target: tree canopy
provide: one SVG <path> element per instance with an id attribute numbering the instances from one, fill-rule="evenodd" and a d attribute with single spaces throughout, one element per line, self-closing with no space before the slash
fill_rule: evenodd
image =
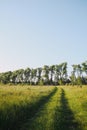
<path id="1" fill-rule="evenodd" d="M 27 83 L 31 85 L 60 85 L 64 84 L 63 85 L 67 84 L 78 85 L 87 84 L 87 61 L 84 62 L 80 64 L 74 64 L 72 65 L 72 69 L 73 69 L 70 75 L 68 75 L 67 66 L 67 62 L 64 62 L 60 64 L 48 66 L 49 65 L 44 65 L 43 67 L 39 67 L 34 69 L 33 67 L 33 69 L 29 68 L 16 70 L 12 72 L 10 71 L 2 73 L 0 73 L 0 82 L 5 84 L 8 83 L 12 83 L 16 84 L 21 83 Z"/>

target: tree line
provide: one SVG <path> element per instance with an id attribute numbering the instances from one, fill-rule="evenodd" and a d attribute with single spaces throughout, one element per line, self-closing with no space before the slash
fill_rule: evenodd
<path id="1" fill-rule="evenodd" d="M 37 68 L 33 69 L 29 68 L 16 70 L 14 71 L 10 71 L 2 73 L 0 73 L 0 82 L 5 84 L 10 83 L 16 84 L 20 83 L 24 83 L 24 84 L 26 83 L 32 85 L 66 85 L 64 84 L 78 85 L 87 84 L 87 61 L 84 62 L 80 64 L 73 64 L 72 67 L 72 71 L 70 75 L 68 75 L 67 66 L 67 62 L 64 62 L 60 64 L 56 65 L 50 65 L 52 66 L 45 65 L 42 67 Z"/>

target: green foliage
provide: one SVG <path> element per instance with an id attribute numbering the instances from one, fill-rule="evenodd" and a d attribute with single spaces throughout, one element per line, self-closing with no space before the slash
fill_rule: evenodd
<path id="1" fill-rule="evenodd" d="M 80 76 L 76 79 L 77 82 L 77 86 L 78 84 L 81 88 L 82 86 L 82 78 Z"/>
<path id="2" fill-rule="evenodd" d="M 41 69 L 41 67 L 33 69 L 32 67 L 32 69 L 28 68 L 24 70 L 25 69 L 20 69 L 12 72 L 10 71 L 4 73 L 0 73 L 0 83 L 4 83 L 5 84 L 10 83 L 17 84 L 21 83 L 21 84 L 25 83 L 26 85 L 26 83 L 32 85 L 40 85 L 38 84 L 45 85 L 62 85 L 69 84 L 71 82 L 72 85 L 79 85 L 83 84 L 83 85 L 87 84 L 87 61 L 80 64 L 74 64 L 72 65 L 72 69 L 73 69 L 70 76 L 69 76 L 68 77 L 67 69 L 67 62 L 64 62 L 60 64 L 48 66 L 49 65 L 44 65 Z M 69 77 L 70 77 L 70 79 L 68 78 Z"/>
<path id="3" fill-rule="evenodd" d="M 0 74 L 0 82 L 5 84 L 10 82 L 10 78 L 12 74 L 12 72 L 10 71 L 3 73 Z"/>
<path id="4" fill-rule="evenodd" d="M 26 70 L 21 69 L 11 72 L 1 73 L 0 76 L 0 82 L 5 84 L 8 83 L 12 83 L 16 84 L 23 83 L 29 83 L 31 85 L 43 84 L 41 83 L 39 82 L 42 82 L 41 80 L 43 80 L 43 82 L 44 85 L 49 85 L 56 84 L 56 85 L 58 84 L 58 80 L 62 78 L 63 79 L 65 79 L 67 76 L 67 64 L 65 61 L 64 63 L 57 65 L 53 65 L 51 66 L 45 65 L 41 68 L 29 69 L 31 68 L 24 69 Z"/>
<path id="5" fill-rule="evenodd" d="M 62 79 L 61 78 L 58 82 L 59 85 L 64 85 L 64 83 Z"/>
<path id="6" fill-rule="evenodd" d="M 45 85 L 44 84 L 44 81 L 42 80 L 40 80 L 38 84 L 41 86 Z"/>

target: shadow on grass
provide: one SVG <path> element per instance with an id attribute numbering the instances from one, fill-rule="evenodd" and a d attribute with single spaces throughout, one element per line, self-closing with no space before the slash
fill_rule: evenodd
<path id="1" fill-rule="evenodd" d="M 47 98 L 46 96 L 46 100 L 43 101 L 45 102 L 41 102 L 42 104 L 40 108 L 41 109 L 38 109 L 36 113 L 35 113 L 33 117 L 28 120 L 26 121 L 28 122 L 24 122 L 26 123 L 22 125 L 20 129 L 21 130 L 54 130 L 52 129 L 47 127 L 48 123 L 47 125 L 48 119 L 51 120 L 47 117 L 49 117 L 48 113 L 49 115 L 51 113 L 51 109 L 53 108 L 49 107 L 46 109 L 45 105 L 49 103 L 52 99 L 54 95 L 55 95 L 58 90 L 58 89 L 56 86 L 54 90 Z M 54 101 L 55 103 L 55 100 Z"/>
<path id="2" fill-rule="evenodd" d="M 28 103 L 24 105 L 22 105 L 18 107 L 15 105 L 13 107 L 14 110 L 13 112 L 11 111 L 8 112 L 8 119 L 6 116 L 4 113 L 3 114 L 1 110 L 0 113 L 0 130 L 20 130 L 20 126 L 21 126 L 30 119 L 35 116 L 36 113 L 40 110 L 41 106 L 42 106 L 56 93 L 57 89 L 56 86 L 47 96 L 43 96 L 36 102 L 30 104 L 30 102 L 28 105 Z M 14 112 L 14 115 L 13 113 Z"/>
<path id="3" fill-rule="evenodd" d="M 39 101 L 38 101 L 33 104 L 30 105 L 32 106 L 27 106 L 27 108 L 25 108 L 25 113 L 24 111 L 25 115 L 24 113 L 22 120 L 21 118 L 19 122 L 21 124 L 19 125 L 15 125 L 17 126 L 12 129 L 13 130 L 20 130 L 24 124 L 28 121 L 28 124 L 31 123 L 32 119 L 35 118 L 36 114 L 39 113 L 40 109 L 46 104 L 44 103 L 47 103 L 50 99 L 56 92 L 57 91 L 57 87 L 55 87 L 52 92 L 49 93 L 49 95 L 41 97 Z M 21 114 L 21 109 L 20 112 Z M 17 124 L 18 124 L 18 123 L 17 122 Z M 20 128 L 20 126 L 21 126 L 21 127 Z"/>
<path id="4" fill-rule="evenodd" d="M 65 92 L 62 88 L 61 92 L 60 107 L 61 108 L 58 107 L 56 108 L 54 120 L 55 120 L 54 123 L 54 130 L 82 130 L 80 123 L 77 121 L 76 121 L 73 113 L 69 106 L 67 98 L 65 96 Z"/>

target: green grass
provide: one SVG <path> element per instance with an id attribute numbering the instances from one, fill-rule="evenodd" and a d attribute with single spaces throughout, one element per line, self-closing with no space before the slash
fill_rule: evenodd
<path id="1" fill-rule="evenodd" d="M 46 86 L 42 87 L 38 86 L 37 87 L 31 86 L 33 87 L 27 86 L 9 86 L 5 85 L 7 86 L 1 86 L 0 89 L 0 130 L 15 130 L 20 128 L 18 127 L 28 119 L 32 117 L 37 111 L 40 107 L 45 101 L 46 100 L 50 97 L 55 90 L 53 87 L 44 87 Z"/>
<path id="2" fill-rule="evenodd" d="M 75 88 L 73 87 L 65 88 L 66 96 L 68 100 L 69 105 L 74 115 L 74 117 L 79 123 L 80 128 L 81 126 L 81 130 L 87 130 L 87 86 L 83 86 L 82 88 L 76 87 Z"/>
<path id="3" fill-rule="evenodd" d="M 61 86 L 63 87 L 57 87 L 57 90 L 54 95 L 52 95 L 50 99 L 43 105 L 39 112 L 34 115 L 32 119 L 27 121 L 24 125 L 21 126 L 21 130 L 87 130 L 87 97 L 87 86 L 82 88 L 77 87 L 63 86 L 65 87 Z"/>
<path id="4" fill-rule="evenodd" d="M 22 86 L 11 86 L 5 85 L 7 86 L 1 86 L 0 89 L 0 130 L 87 130 L 87 86 L 83 86 L 82 88 L 75 86 L 74 87 L 70 86 L 60 86 L 56 87 L 40 86 L 30 86 L 26 85 Z"/>

